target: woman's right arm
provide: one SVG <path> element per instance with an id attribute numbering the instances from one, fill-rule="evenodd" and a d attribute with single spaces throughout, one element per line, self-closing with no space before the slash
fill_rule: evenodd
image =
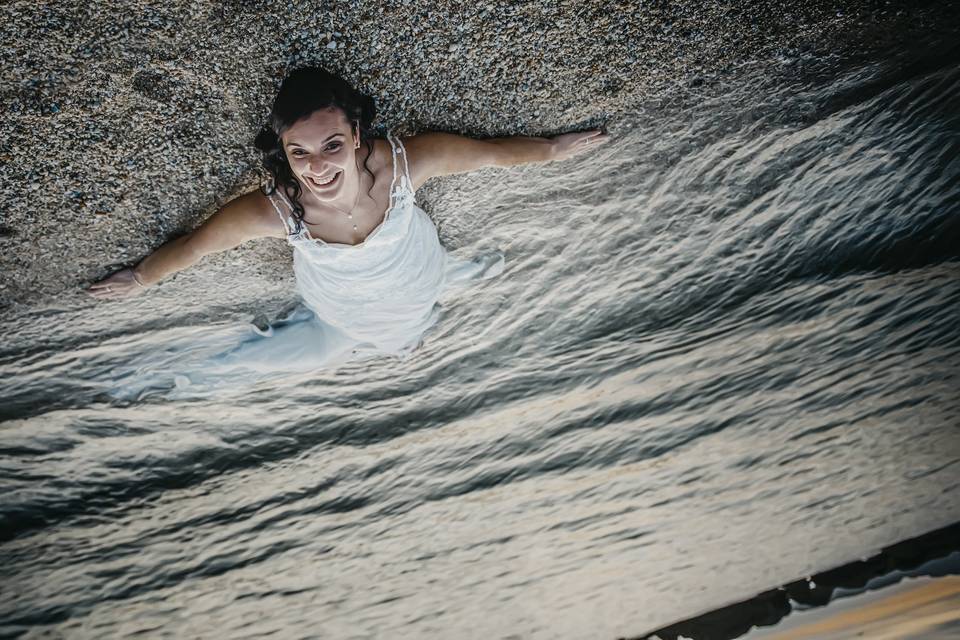
<path id="1" fill-rule="evenodd" d="M 206 255 L 231 249 L 249 240 L 261 237 L 285 237 L 286 232 L 281 221 L 265 196 L 258 190 L 232 200 L 207 219 L 202 225 L 192 232 L 168 242 L 149 255 L 133 268 L 124 269 L 90 286 L 86 291 L 93 297 L 103 299 L 123 298 L 138 294 L 171 274 L 193 265 Z"/>

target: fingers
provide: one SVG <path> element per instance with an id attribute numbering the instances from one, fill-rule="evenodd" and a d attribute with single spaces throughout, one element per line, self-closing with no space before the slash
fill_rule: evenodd
<path id="1" fill-rule="evenodd" d="M 588 135 L 576 141 L 571 149 L 572 154 L 578 154 L 587 152 L 609 141 L 610 139 L 609 135 L 602 132 L 590 132 Z"/>
<path id="2" fill-rule="evenodd" d="M 101 281 L 94 284 L 87 288 L 87 291 L 93 293 L 101 293 L 113 291 L 114 285 L 109 282 L 105 281 Z"/>
<path id="3" fill-rule="evenodd" d="M 93 284 L 84 291 L 89 295 L 98 299 L 114 299 L 123 297 L 128 288 L 119 283 L 108 279 Z"/>
<path id="4" fill-rule="evenodd" d="M 128 278 L 123 278 L 125 268 L 103 279 L 94 283 L 85 290 L 88 295 L 97 299 L 119 299 L 125 297 L 130 293 L 131 287 L 131 283 Z"/>
<path id="5" fill-rule="evenodd" d="M 605 142 L 611 139 L 609 135 L 600 130 L 594 130 L 592 131 L 584 132 L 578 142 L 584 144 L 590 145 Z"/>
<path id="6" fill-rule="evenodd" d="M 569 158 L 590 151 L 598 146 L 607 142 L 611 139 L 610 135 L 600 129 L 594 129 L 585 131 L 562 134 L 553 139 L 557 142 L 557 150 L 554 159 L 561 160 Z"/>
<path id="7" fill-rule="evenodd" d="M 113 299 L 121 297 L 119 292 L 109 289 L 104 288 L 98 289 L 89 288 L 85 292 L 93 298 L 104 300 L 105 299 Z"/>

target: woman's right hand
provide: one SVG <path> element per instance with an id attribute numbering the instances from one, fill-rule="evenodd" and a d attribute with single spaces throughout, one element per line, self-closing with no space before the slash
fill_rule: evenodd
<path id="1" fill-rule="evenodd" d="M 98 299 L 117 299 L 136 296 L 145 291 L 146 287 L 139 284 L 135 278 L 133 269 L 126 268 L 113 274 L 106 278 L 91 285 L 86 291 L 90 295 Z"/>
<path id="2" fill-rule="evenodd" d="M 594 149 L 598 146 L 610 140 L 610 136 L 599 129 L 585 131 L 573 132 L 556 136 L 550 139 L 553 146 L 551 160 L 564 160 L 574 156 Z"/>

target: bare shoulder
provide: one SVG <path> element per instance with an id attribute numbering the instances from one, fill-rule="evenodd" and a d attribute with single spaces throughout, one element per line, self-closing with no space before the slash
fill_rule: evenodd
<path id="1" fill-rule="evenodd" d="M 261 189 L 256 189 L 232 200 L 223 207 L 222 211 L 230 211 L 232 220 L 241 225 L 248 227 L 250 232 L 258 236 L 281 237 L 286 237 L 286 229 L 271 200 L 265 195 Z M 281 204 L 281 211 L 285 213 Z"/>
<path id="2" fill-rule="evenodd" d="M 286 228 L 267 197 L 258 189 L 232 199 L 220 208 L 191 233 L 188 242 L 190 249 L 201 255 L 229 249 L 249 240 L 264 237 L 286 238 Z"/>

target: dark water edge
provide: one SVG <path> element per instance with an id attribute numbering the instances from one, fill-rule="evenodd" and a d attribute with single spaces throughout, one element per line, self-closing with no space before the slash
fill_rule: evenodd
<path id="1" fill-rule="evenodd" d="M 797 609 L 828 607 L 839 600 L 871 590 L 888 588 L 899 583 L 906 577 L 960 575 L 960 522 L 887 547 L 871 557 L 844 565 L 786 584 L 743 601 L 693 617 L 646 634 L 634 637 L 630 640 L 679 640 L 684 637 L 693 640 L 731 640 L 742 637 L 756 627 L 775 627 Z"/>

